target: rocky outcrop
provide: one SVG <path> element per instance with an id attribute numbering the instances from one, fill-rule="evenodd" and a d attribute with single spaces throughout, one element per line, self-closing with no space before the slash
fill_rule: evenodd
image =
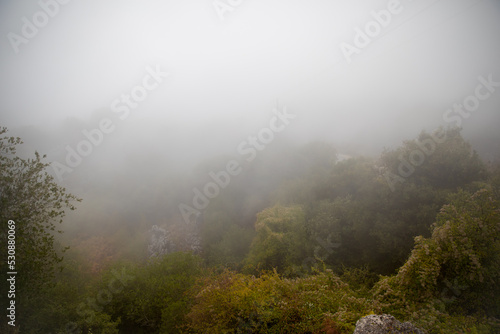
<path id="1" fill-rule="evenodd" d="M 369 315 L 362 318 L 357 321 L 355 330 L 353 334 L 427 334 L 424 331 L 419 329 L 410 323 L 406 322 L 402 323 L 396 319 L 391 315 L 384 314 L 382 315 Z"/>
<path id="2" fill-rule="evenodd" d="M 160 257 L 169 253 L 172 252 L 175 246 L 172 241 L 169 231 L 165 229 L 161 228 L 154 224 L 151 231 L 152 235 L 151 236 L 151 240 L 148 249 L 149 257 Z"/>

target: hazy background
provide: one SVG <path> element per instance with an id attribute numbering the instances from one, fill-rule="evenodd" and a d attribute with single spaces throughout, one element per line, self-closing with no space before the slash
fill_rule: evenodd
<path id="1" fill-rule="evenodd" d="M 285 141 L 300 144 L 315 140 L 332 141 L 340 153 L 376 155 L 385 147 L 393 147 L 425 130 L 431 131 L 441 125 L 452 125 L 442 121 L 445 110 L 474 92 L 479 76 L 493 75 L 494 80 L 500 81 L 500 1 L 481 0 L 400 1 L 403 9 L 380 34 L 348 64 L 340 49 L 341 42 L 353 43 L 356 27 L 364 28 L 371 18 L 370 11 L 386 9 L 389 1 L 263 0 L 243 1 L 221 20 L 211 0 L 182 1 L 74 0 L 59 6 L 59 12 L 15 53 L 7 36 L 12 32 L 21 35 L 24 16 L 30 20 L 41 8 L 37 1 L 1 0 L 0 8 L 0 124 L 25 139 L 27 150 L 37 149 L 48 154 L 48 160 L 64 163 L 67 144 L 72 147 L 85 138 L 80 131 L 96 128 L 102 118 L 110 117 L 117 127 L 62 183 L 82 196 L 89 185 L 132 182 L 130 188 L 143 184 L 141 177 L 154 179 L 171 171 L 191 173 L 197 164 L 214 156 L 234 156 L 239 143 L 268 125 L 276 104 L 287 107 L 297 118 L 270 145 Z M 463 121 L 464 134 L 487 160 L 498 159 L 500 89 L 481 105 L 478 111 Z M 110 111 L 111 102 L 141 83 L 147 68 L 158 66 L 171 74 L 123 121 Z M 121 181 L 109 181 L 121 175 Z"/>

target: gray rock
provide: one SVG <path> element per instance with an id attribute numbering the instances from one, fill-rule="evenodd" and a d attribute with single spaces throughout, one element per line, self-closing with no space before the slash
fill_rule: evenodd
<path id="1" fill-rule="evenodd" d="M 424 331 L 419 329 L 408 322 L 401 323 L 391 315 L 385 314 L 381 315 L 369 315 L 362 318 L 357 321 L 355 330 L 353 334 L 427 334 Z"/>

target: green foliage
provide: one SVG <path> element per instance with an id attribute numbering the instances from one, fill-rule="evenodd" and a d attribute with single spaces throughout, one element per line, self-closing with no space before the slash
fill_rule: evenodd
<path id="1" fill-rule="evenodd" d="M 232 224 L 224 233 L 223 231 L 221 240 L 211 245 L 207 246 L 209 254 L 208 256 L 208 263 L 212 266 L 222 266 L 235 269 L 241 269 L 241 264 L 248 253 L 254 235 L 253 231 L 249 231 L 248 229 Z"/>
<path id="2" fill-rule="evenodd" d="M 24 266 L 35 274 L 30 278 L 45 288 L 30 295 L 30 319 L 23 319 L 23 331 L 30 333 L 73 332 L 96 333 L 352 333 L 358 318 L 371 313 L 391 313 L 400 320 L 408 320 L 431 333 L 499 333 L 500 303 L 494 296 L 500 295 L 500 215 L 498 201 L 500 194 L 500 168 L 491 166 L 486 184 L 485 167 L 457 129 L 447 129 L 445 142 L 429 144 L 433 137 L 425 132 L 395 150 L 383 152 L 380 161 L 359 157 L 336 163 L 336 152 L 329 144 L 314 143 L 297 150 L 265 150 L 218 196 L 211 200 L 196 228 L 202 243 L 201 257 L 188 253 L 174 253 L 142 263 L 138 260 L 123 263 L 110 256 L 110 247 L 123 248 L 138 226 L 149 226 L 151 220 L 129 208 L 125 229 L 110 228 L 107 236 L 90 238 L 79 245 L 92 249 L 86 259 L 72 258 L 61 263 L 61 254 L 52 233 L 74 198 L 58 188 L 43 170 L 46 166 L 38 155 L 33 160 L 23 160 L 14 156 L 19 139 L 5 138 L 0 141 L 0 160 L 2 167 L 0 178 L 0 218 L 17 220 L 24 252 L 35 257 Z M 431 152 L 419 166 L 394 189 L 388 186 L 384 171 L 396 172 L 401 161 L 422 148 L 423 142 Z M 58 263 L 67 266 L 53 281 L 39 269 L 48 264 L 50 271 Z M 91 271 L 83 265 L 94 258 L 99 266 L 107 259 L 113 264 L 108 269 Z M 200 166 L 197 184 L 212 170 L 218 170 L 218 162 Z M 157 220 L 176 221 L 175 213 L 164 218 L 157 212 Z M 110 203 L 96 199 L 94 203 L 104 210 Z M 145 239 L 136 238 L 134 248 L 141 249 Z M 156 194 L 164 192 L 161 185 L 156 185 Z M 25 281 L 22 288 L 33 290 Z M 142 185 L 144 193 L 151 190 Z"/>
<path id="3" fill-rule="evenodd" d="M 357 245 L 352 242 L 352 226 L 351 224 L 353 216 L 354 204 L 350 195 L 345 197 L 337 197 L 334 201 L 328 200 L 317 201 L 307 208 L 307 239 L 302 239 L 307 242 L 312 250 L 311 254 L 314 258 L 333 266 L 337 269 L 341 268 L 341 263 L 350 261 L 349 256 L 349 252 L 353 252 L 353 248 Z M 359 251 L 354 251 L 359 254 Z"/>
<path id="4" fill-rule="evenodd" d="M 470 144 L 464 140 L 460 133 L 461 129 L 457 128 L 451 128 L 445 129 L 441 128 L 432 134 L 423 131 L 417 139 L 405 141 L 402 146 L 392 151 L 386 151 L 382 154 L 381 161 L 393 174 L 399 174 L 398 169 L 403 161 L 410 162 L 412 152 L 422 152 L 424 161 L 418 166 L 419 158 L 415 158 L 417 165 L 407 180 L 418 185 L 431 185 L 435 187 L 451 189 L 456 189 L 474 181 L 480 180 L 484 180 L 486 173 L 485 167 L 478 155 L 472 148 Z"/>
<path id="5" fill-rule="evenodd" d="M 269 270 L 274 268 L 281 272 L 293 263 L 302 260 L 304 253 L 300 251 L 301 247 L 301 243 L 296 236 L 301 234 L 305 227 L 305 218 L 303 210 L 300 206 L 285 207 L 276 205 L 257 214 L 257 220 L 255 225 L 256 235 L 252 243 L 249 254 L 246 260 L 246 268 L 266 269 Z"/>
<path id="6" fill-rule="evenodd" d="M 374 183 L 378 175 L 375 169 L 375 162 L 371 159 L 363 157 L 357 157 L 342 161 L 337 164 L 332 168 L 330 178 L 327 182 L 331 189 L 330 196 L 334 198 L 338 196 L 344 197 L 351 196 L 355 199 L 359 199 L 370 198 Z"/>
<path id="7" fill-rule="evenodd" d="M 352 290 L 363 295 L 369 295 L 371 290 L 374 285 L 380 278 L 366 266 L 359 268 L 342 267 L 342 274 L 340 277 L 342 281 L 347 283 Z"/>
<path id="8" fill-rule="evenodd" d="M 296 333 L 319 332 L 327 326 L 337 329 L 341 333 L 352 333 L 356 321 L 362 316 L 371 312 L 379 311 L 377 304 L 363 298 L 355 297 L 349 287 L 330 271 L 305 278 L 289 279 L 282 278 L 275 272 L 264 273 L 258 278 L 229 271 L 220 274 L 208 276 L 198 282 L 196 290 L 195 304 L 188 315 L 188 329 L 195 333 Z"/>
<path id="9" fill-rule="evenodd" d="M 381 302 L 387 312 L 407 318 L 419 323 L 430 322 L 423 325 L 427 328 L 432 328 L 440 323 L 450 323 L 448 312 L 460 314 L 476 314 L 499 318 L 500 314 L 500 301 L 490 297 L 499 295 L 500 263 L 500 213 L 498 203 L 490 190 L 482 189 L 473 194 L 462 191 L 450 197 L 450 204 L 444 205 L 433 226 L 432 237 L 428 239 L 421 237 L 416 238 L 416 245 L 408 260 L 399 270 L 397 275 L 383 279 L 374 288 L 374 297 Z M 465 318 L 465 322 L 473 321 Z"/>
<path id="10" fill-rule="evenodd" d="M 184 315 L 188 312 L 190 305 L 190 299 L 187 293 L 202 272 L 201 259 L 189 253 L 178 253 L 169 254 L 160 258 L 153 258 L 144 266 L 134 266 L 126 269 L 127 275 L 134 278 L 124 286 L 122 291 L 114 295 L 111 301 L 103 308 L 104 312 L 110 315 L 112 319 L 121 319 L 120 331 L 126 333 L 179 333 L 178 325 L 183 323 Z M 106 289 L 114 278 L 113 268 L 104 274 L 101 283 L 90 293 L 96 296 L 100 289 Z"/>
<path id="11" fill-rule="evenodd" d="M 45 291 L 29 301 L 31 308 L 31 316 L 22 323 L 23 330 L 30 333 L 59 333 L 76 327 L 77 322 L 81 320 L 76 311 L 79 300 L 84 294 L 87 283 L 91 278 L 89 274 L 88 268 L 83 266 L 84 261 L 70 250 L 66 255 L 62 263 L 65 268 L 61 271 L 56 273 L 54 280 L 54 284 L 45 290 Z"/>
<path id="12" fill-rule="evenodd" d="M 376 169 L 374 161 L 364 158 L 353 158 L 339 163 L 332 168 L 329 177 L 318 186 L 307 179 L 293 181 L 284 185 L 283 192 L 291 191 L 292 195 L 296 187 L 297 196 L 291 195 L 287 198 L 297 200 L 296 204 L 304 207 L 306 221 L 303 229 L 299 228 L 293 230 L 290 234 L 299 240 L 292 249 L 303 254 L 287 265 L 300 267 L 306 258 L 316 258 L 339 271 L 342 266 L 355 267 L 367 266 L 379 273 L 389 274 L 403 264 L 413 245 L 413 238 L 418 235 L 430 236 L 429 229 L 439 209 L 445 200 L 447 192 L 428 185 L 417 186 L 413 183 L 407 183 L 396 192 L 392 192 Z M 299 191 L 302 187 L 307 195 L 301 196 Z M 340 243 L 341 247 L 332 247 Z"/>
<path id="13" fill-rule="evenodd" d="M 488 182 L 491 186 L 494 194 L 496 198 L 500 198 L 500 163 L 498 163 L 495 165 L 490 166 L 489 175 L 489 182 Z"/>
<path id="14" fill-rule="evenodd" d="M 7 230 L 7 220 L 14 220 L 16 224 L 16 267 L 19 272 L 29 273 L 29 275 L 21 275 L 18 282 L 24 290 L 23 294 L 28 297 L 30 293 L 34 293 L 51 278 L 56 266 L 62 259 L 55 247 L 54 238 L 54 232 L 62 232 L 56 229 L 56 223 L 61 223 L 67 209 L 74 210 L 73 201 L 77 201 L 77 198 L 66 193 L 64 188 L 58 186 L 53 179 L 45 170 L 50 164 L 42 162 L 42 157 L 35 151 L 35 158 L 25 159 L 16 156 L 16 146 L 22 143 L 19 138 L 9 137 L 2 137 L 0 141 L 0 215 L 1 225 L 0 236 L 2 240 L 6 240 Z M 1 127 L 0 135 L 4 134 L 7 130 Z"/>
<path id="15" fill-rule="evenodd" d="M 23 144 L 20 138 L 2 136 L 0 140 L 0 238 L 2 242 L 2 249 L 6 249 L 7 231 L 7 222 L 11 220 L 15 221 L 16 250 L 15 269 L 19 274 L 16 279 L 18 317 L 17 321 L 22 322 L 33 310 L 32 305 L 29 301 L 38 298 L 49 285 L 58 266 L 61 262 L 64 249 L 55 242 L 55 232 L 63 232 L 57 229 L 57 224 L 61 223 L 67 209 L 74 210 L 73 201 L 80 201 L 74 196 L 67 193 L 65 189 L 57 185 L 52 177 L 45 171 L 49 164 L 42 161 L 43 157 L 36 152 L 34 158 L 24 159 L 16 155 L 16 146 Z M 7 252 L 2 252 L 2 271 L 7 273 Z M 6 306 L 5 302 L 6 294 L 2 293 L 1 302 L 2 307 Z M 2 291 L 6 291 L 6 280 L 1 280 Z M 0 128 L 0 137 L 7 132 L 7 128 Z"/>
<path id="16" fill-rule="evenodd" d="M 75 323 L 71 323 L 70 328 L 74 328 L 74 330 L 79 330 L 83 333 L 90 334 L 98 333 L 103 334 L 116 334 L 120 333 L 118 327 L 120 323 L 120 318 L 115 321 L 112 320 L 110 315 L 100 312 L 96 312 L 95 315 L 90 322 L 80 319 Z"/>

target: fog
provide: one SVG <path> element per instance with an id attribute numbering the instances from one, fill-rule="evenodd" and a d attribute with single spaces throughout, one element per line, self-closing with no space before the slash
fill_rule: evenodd
<path id="1" fill-rule="evenodd" d="M 65 166 L 53 173 L 58 182 L 85 199 L 77 219 L 105 221 L 101 213 L 116 210 L 131 221 L 142 218 L 128 215 L 143 210 L 150 214 L 148 223 L 164 223 L 165 212 L 173 212 L 181 202 L 193 196 L 192 187 L 207 181 L 209 171 L 223 170 L 228 162 L 235 157 L 251 166 L 250 136 L 257 136 L 272 123 L 281 130 L 266 133 L 266 144 L 254 151 L 259 160 L 314 141 L 330 142 L 340 154 L 377 156 L 385 148 L 394 147 L 426 130 L 432 131 L 440 126 L 462 126 L 464 135 L 486 160 L 499 159 L 500 53 L 500 6 L 498 1 L 445 0 L 437 1 L 287 1 L 283 0 L 225 1 L 49 1 L 9 1 L 0 4 L 0 107 L 0 125 L 8 127 L 11 135 L 21 135 L 25 142 L 24 153 L 29 154 L 36 150 L 46 154 L 49 161 Z M 482 97 L 473 112 L 461 114 L 452 108 L 477 92 L 480 84 Z M 248 218 L 267 205 L 256 200 L 266 186 L 252 196 Z M 269 166 L 269 173 L 277 173 L 276 184 L 286 173 L 286 160 L 279 166 Z M 80 159 L 67 155 L 78 150 L 79 143 L 93 141 L 91 147 L 83 145 Z M 245 171 L 240 179 L 255 186 L 258 181 Z M 95 199 L 101 190 L 110 203 Z M 95 201 L 107 209 L 95 209 Z M 83 212 L 101 212 L 94 217 Z"/>
<path id="2" fill-rule="evenodd" d="M 162 333 L 253 332 L 353 333 L 356 322 L 367 314 L 392 314 L 429 332 L 500 333 L 500 324 L 499 281 L 500 122 L 500 0 L 66 0 L 0 0 L 0 231 L 1 265 L 7 277 L 0 285 L 4 322 L 0 324 L 0 333 L 76 333 Z M 37 159 L 43 156 L 48 178 Z M 9 136 L 21 137 L 22 146 Z"/>

